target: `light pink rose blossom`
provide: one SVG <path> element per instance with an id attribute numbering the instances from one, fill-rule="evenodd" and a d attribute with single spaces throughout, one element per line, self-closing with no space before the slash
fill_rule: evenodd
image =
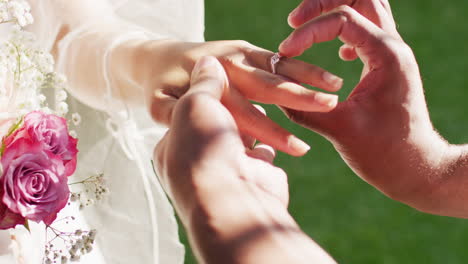
<path id="1" fill-rule="evenodd" d="M 1 200 L 3 203 L 0 208 L 0 227 L 20 224 L 24 224 L 24 219 L 38 222 L 42 221 L 49 226 L 56 218 L 59 211 L 64 208 L 68 201 L 70 192 L 68 185 L 68 176 L 65 172 L 65 168 L 60 156 L 54 154 L 43 148 L 43 144 L 24 138 L 20 138 L 11 143 L 5 150 L 0 162 L 3 167 L 3 174 L 0 180 L 0 187 L 3 193 Z M 2 208 L 3 204 L 9 209 Z M 3 217 L 2 219 L 2 209 L 4 210 Z"/>
<path id="2" fill-rule="evenodd" d="M 17 225 L 25 224 L 26 219 L 20 215 L 13 212 L 0 200 L 0 230 L 9 229 L 9 228 L 13 228 Z M 0 186 L 0 197 L 3 197 L 4 193 L 2 188 Z"/>
<path id="3" fill-rule="evenodd" d="M 75 172 L 77 160 L 77 142 L 78 140 L 70 136 L 69 133 L 66 119 L 52 114 L 46 114 L 39 111 L 35 111 L 27 114 L 24 118 L 24 123 L 21 128 L 17 130 L 14 134 L 5 139 L 5 145 L 8 146 L 17 140 L 27 138 L 34 142 L 39 142 L 43 145 L 44 149 L 48 150 L 61 158 L 65 167 L 66 175 L 69 176 Z"/>

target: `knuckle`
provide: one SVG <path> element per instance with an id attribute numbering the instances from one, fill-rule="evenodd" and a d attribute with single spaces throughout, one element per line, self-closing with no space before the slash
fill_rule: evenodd
<path id="1" fill-rule="evenodd" d="M 305 121 L 304 115 L 300 112 L 295 110 L 289 109 L 284 108 L 284 112 L 288 119 L 295 123 L 300 124 L 304 123 Z"/>
<path id="2" fill-rule="evenodd" d="M 414 61 L 414 57 L 412 49 L 403 41 L 390 36 L 388 36 L 383 39 L 382 43 L 390 60 L 394 62 L 403 63 L 403 64 L 410 63 Z"/>
<path id="3" fill-rule="evenodd" d="M 183 113 L 189 113 L 193 111 L 195 109 L 197 109 L 206 105 L 206 101 L 208 96 L 204 93 L 191 93 L 193 94 L 188 94 L 180 99 L 179 98 L 178 107 Z"/>
<path id="4" fill-rule="evenodd" d="M 233 41 L 229 41 L 230 45 L 233 49 L 238 51 L 241 52 L 245 50 L 251 49 L 253 45 L 248 42 L 244 40 L 231 40 Z"/>
<path id="5" fill-rule="evenodd" d="M 341 5 L 333 10 L 331 13 L 333 15 L 337 16 L 337 20 L 338 20 L 343 24 L 344 24 L 349 21 L 352 20 L 355 15 L 355 10 L 347 5 Z"/>
<path id="6" fill-rule="evenodd" d="M 354 9 L 351 7 L 347 5 L 341 5 L 336 8 L 335 7 L 334 13 L 336 13 L 345 18 L 346 20 L 354 14 Z"/>

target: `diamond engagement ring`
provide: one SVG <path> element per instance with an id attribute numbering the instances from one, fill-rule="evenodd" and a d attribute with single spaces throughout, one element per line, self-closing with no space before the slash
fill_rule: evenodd
<path id="1" fill-rule="evenodd" d="M 277 52 L 271 57 L 270 61 L 272 73 L 275 74 L 277 73 L 276 68 L 277 63 L 281 60 L 282 56 Z"/>

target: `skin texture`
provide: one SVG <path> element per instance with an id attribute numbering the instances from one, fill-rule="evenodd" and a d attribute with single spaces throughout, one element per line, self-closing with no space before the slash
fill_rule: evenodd
<path id="1" fill-rule="evenodd" d="M 227 89 L 227 78 L 220 63 L 213 57 L 205 57 L 197 64 L 192 75 L 192 84 L 189 90 L 175 105 L 171 128 L 155 150 L 155 159 L 158 163 L 160 179 L 173 202 L 178 213 L 189 235 L 190 241 L 200 263 L 312 263 L 335 263 L 327 254 L 302 232 L 287 211 L 288 196 L 287 176 L 283 170 L 272 165 L 274 154 L 273 148 L 260 144 L 253 148 L 245 146 L 234 118 L 220 102 L 224 89 Z"/>
<path id="2" fill-rule="evenodd" d="M 147 104 L 155 120 L 163 123 L 170 124 L 174 106 L 179 98 L 185 93 L 189 86 L 190 80 L 190 74 L 196 61 L 202 57 L 208 55 L 215 56 L 223 66 L 228 76 L 228 84 L 222 95 L 222 102 L 232 113 L 241 131 L 291 155 L 303 155 L 310 148 L 277 125 L 249 103 L 249 100 L 270 104 L 276 104 L 296 109 L 317 112 L 328 112 L 336 106 L 337 96 L 307 89 L 295 82 L 289 81 L 293 79 L 303 83 L 310 84 L 328 91 L 338 91 L 342 85 L 341 79 L 316 66 L 292 59 L 287 59 L 278 65 L 277 70 L 281 75 L 271 74 L 270 58 L 274 56 L 272 52 L 254 46 L 244 41 L 220 41 L 201 43 L 187 43 L 167 40 L 165 41 L 149 41 L 138 57 L 137 61 L 146 61 L 147 65 L 139 66 L 145 70 L 137 77 L 146 91 Z M 154 65 L 153 61 L 165 62 Z"/>
<path id="3" fill-rule="evenodd" d="M 200 43 L 192 43 L 175 40 L 149 40 L 140 36 L 123 41 L 111 49 L 113 41 L 135 29 L 130 28 L 114 14 L 111 7 L 107 6 L 106 1 L 82 0 L 49 0 L 50 14 L 46 19 L 54 19 L 48 23 L 58 27 L 53 52 L 56 58 L 65 58 L 67 65 L 65 70 L 71 85 L 71 93 L 85 103 L 100 110 L 103 106 L 103 99 L 106 99 L 106 107 L 119 112 L 123 105 L 139 106 L 146 105 L 154 120 L 170 126 L 174 106 L 177 101 L 188 89 L 190 82 L 190 74 L 196 61 L 203 56 L 214 56 L 221 62 L 227 73 L 229 84 L 222 97 L 222 101 L 234 116 L 242 132 L 271 145 L 277 149 L 292 155 L 299 156 L 303 155 L 309 150 L 309 146 L 266 117 L 247 101 L 251 100 L 269 104 L 275 104 L 303 111 L 328 112 L 336 106 L 338 99 L 336 95 L 310 90 L 291 80 L 312 85 L 328 92 L 334 92 L 342 87 L 342 79 L 316 66 L 292 59 L 284 59 L 278 64 L 277 71 L 280 75 L 271 74 L 270 58 L 274 53 L 241 41 L 219 41 Z M 60 41 L 84 25 L 89 25 L 89 21 L 96 21 L 88 29 L 80 30 L 79 36 L 73 40 L 66 51 L 60 51 Z M 107 100 L 109 92 L 106 87 L 105 74 L 112 85 L 112 101 Z M 33 10 L 41 5 L 39 0 L 32 0 Z M 104 58 L 107 54 L 107 66 L 104 72 Z M 37 30 L 41 29 L 41 24 L 37 24 Z"/>
<path id="4" fill-rule="evenodd" d="M 285 109 L 285 113 L 294 121 L 321 134 L 331 141 L 346 163 L 363 179 L 389 196 L 425 212 L 458 217 L 468 217 L 468 194 L 465 190 L 468 184 L 468 147 L 451 145 L 438 135 L 431 123 L 425 101 L 423 88 L 417 63 L 411 50 L 397 33 L 388 2 L 384 0 L 358 0 L 354 1 L 336 0 L 304 0 L 297 10 L 290 15 L 289 22 L 296 29 L 280 46 L 280 52 L 289 57 L 297 56 L 314 44 L 338 38 L 345 43 L 339 53 L 342 59 L 349 60 L 359 57 L 364 65 L 361 79 L 348 98 L 329 113 L 314 113 Z"/>

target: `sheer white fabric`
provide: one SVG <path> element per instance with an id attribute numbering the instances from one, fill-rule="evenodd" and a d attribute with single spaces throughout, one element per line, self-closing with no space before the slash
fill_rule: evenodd
<path id="1" fill-rule="evenodd" d="M 76 177 L 86 177 L 92 174 L 104 172 L 111 194 L 103 202 L 79 212 L 72 207 L 63 213 L 78 215 L 77 225 L 98 229 L 97 246 L 90 255 L 82 259 L 80 263 L 101 264 L 140 263 L 164 264 L 183 263 L 184 249 L 178 240 L 177 225 L 173 210 L 153 172 L 151 161 L 153 148 L 165 131 L 151 120 L 144 106 L 142 89 L 132 80 L 126 65 L 115 65 L 111 55 L 114 48 L 129 40 L 174 38 L 187 41 L 203 41 L 203 0 L 30 0 L 35 21 L 31 29 L 38 37 L 39 42 L 46 50 L 53 50 L 57 61 L 57 70 L 66 74 L 70 84 L 70 92 L 74 98 L 69 98 L 70 112 L 80 112 L 83 121 L 77 130 L 79 138 L 79 160 Z M 39 242 L 29 249 L 21 249 L 28 254 L 37 251 L 40 239 L 30 238 Z M 0 263 L 8 263 L 8 254 L 4 254 L 4 260 L 0 255 Z M 13 253 L 14 241 L 9 250 Z"/>

